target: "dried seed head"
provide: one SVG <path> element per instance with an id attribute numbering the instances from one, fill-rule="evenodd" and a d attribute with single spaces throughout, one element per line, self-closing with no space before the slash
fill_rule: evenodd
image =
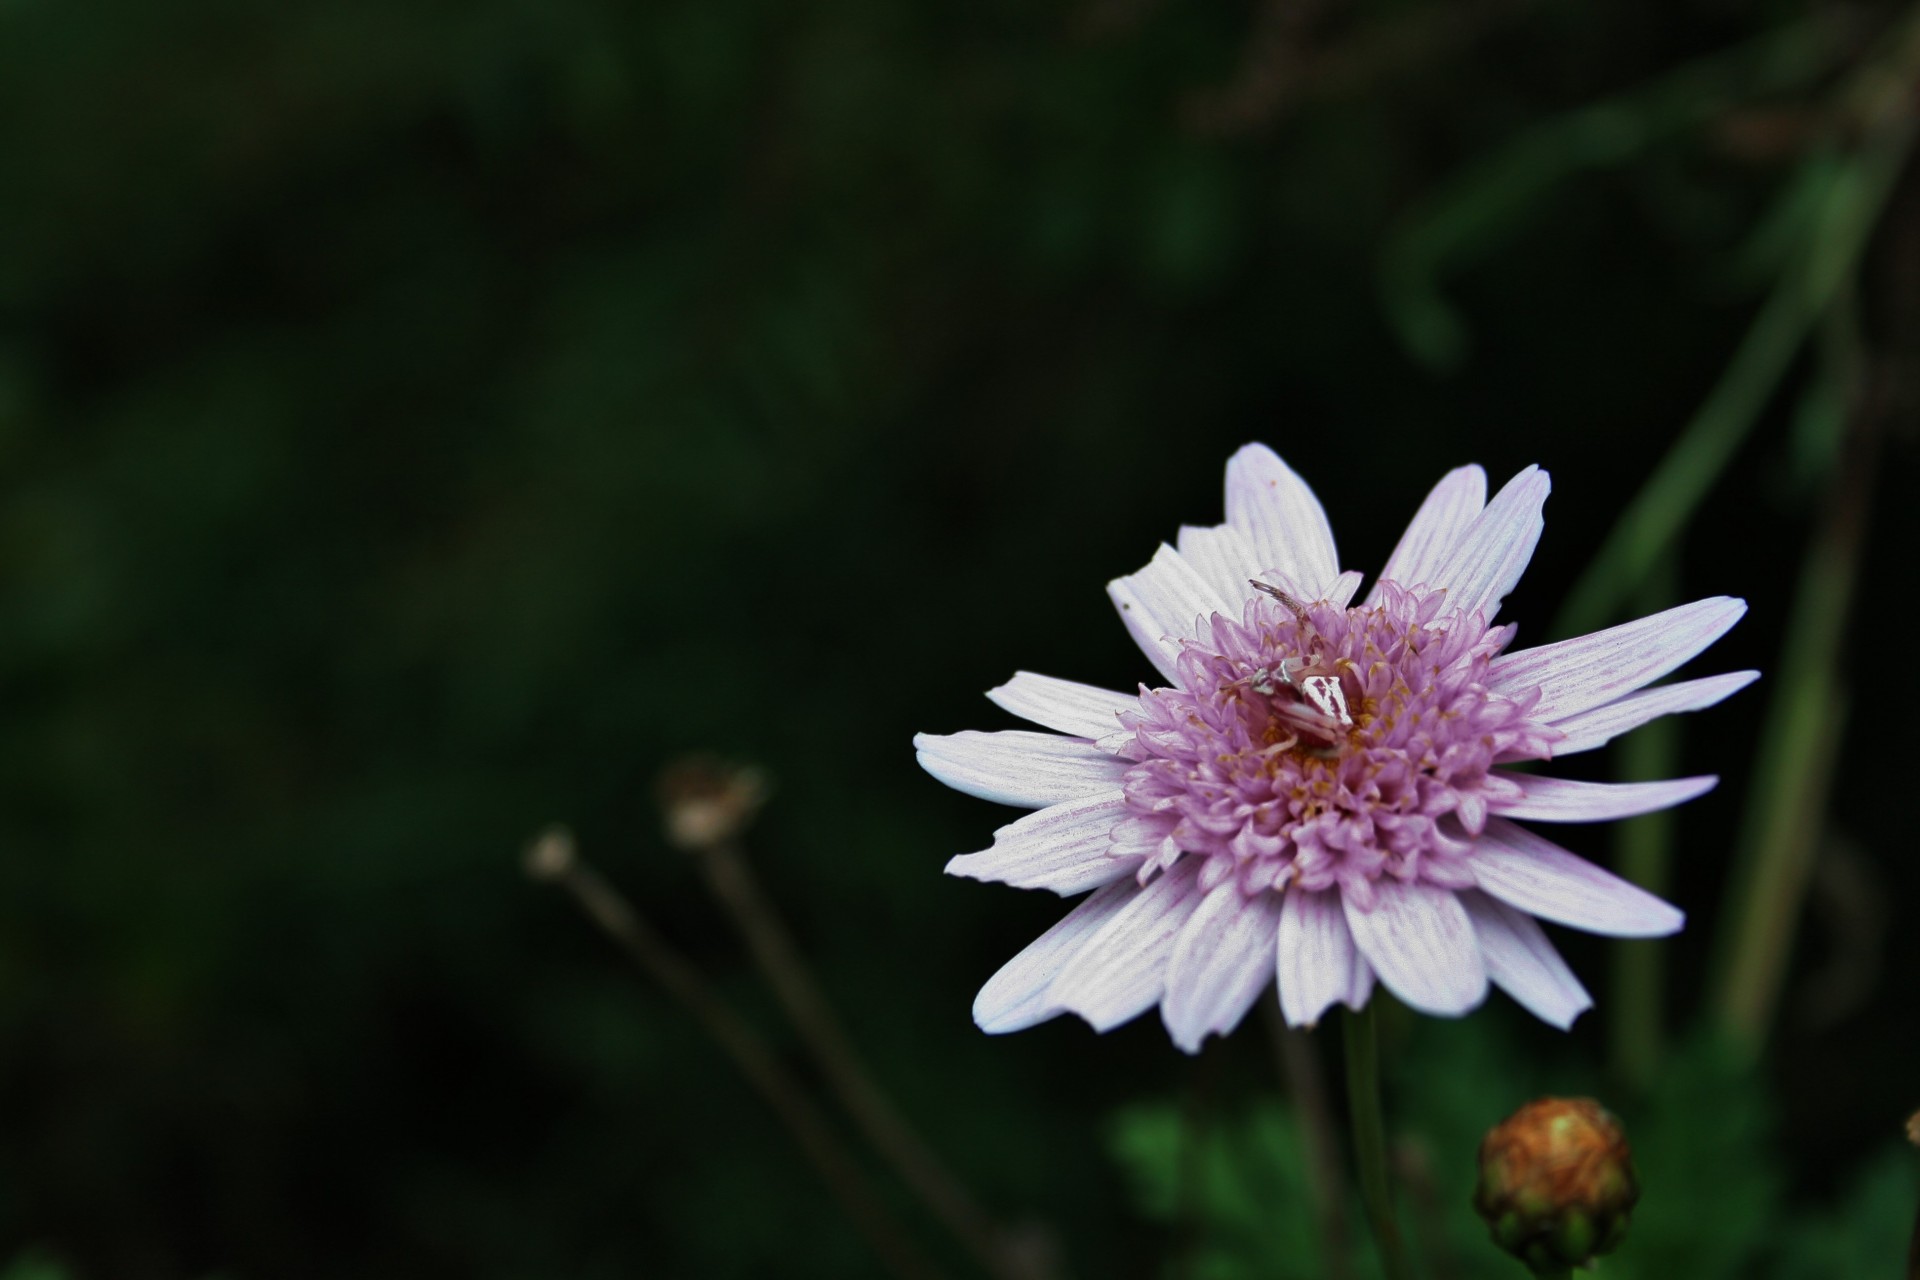
<path id="1" fill-rule="evenodd" d="M 571 832 L 563 826 L 553 826 L 542 832 L 526 848 L 523 865 L 530 878 L 539 881 L 559 880 L 571 870 L 576 860 L 575 842 Z"/>
<path id="2" fill-rule="evenodd" d="M 689 850 L 707 849 L 737 837 L 749 826 L 768 797 L 766 774 L 756 768 L 733 765 L 708 756 L 689 756 L 673 763 L 658 777 L 657 792 L 664 814 L 667 840 L 677 847 Z"/>

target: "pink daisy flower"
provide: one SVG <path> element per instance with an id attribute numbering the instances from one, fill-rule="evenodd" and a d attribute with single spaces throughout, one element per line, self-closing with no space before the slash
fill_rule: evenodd
<path id="1" fill-rule="evenodd" d="M 1491 981 L 1543 1020 L 1565 1029 L 1592 1002 L 1537 921 L 1618 937 L 1667 936 L 1684 923 L 1679 910 L 1518 824 L 1614 820 L 1674 806 L 1712 788 L 1712 776 L 1623 785 L 1570 781 L 1501 767 L 1592 749 L 1659 716 L 1711 706 L 1758 677 L 1750 671 L 1648 687 L 1721 637 L 1745 612 L 1744 601 L 1717 596 L 1576 639 L 1507 654 L 1515 627 L 1492 622 L 1541 536 L 1548 477 L 1530 466 L 1487 502 L 1485 474 L 1475 465 L 1449 472 L 1422 503 L 1368 596 L 1353 605 L 1362 575 L 1340 570 L 1328 521 L 1310 488 L 1267 447 L 1249 444 L 1226 467 L 1226 524 L 1185 528 L 1141 570 L 1108 584 L 1122 620 L 1164 682 L 1131 695 L 1022 671 L 988 695 L 999 706 L 1046 729 L 916 736 L 920 763 L 936 778 L 971 795 L 1035 811 L 997 830 L 992 848 L 952 859 L 948 873 L 1087 898 L 986 982 L 973 1008 L 983 1030 L 1008 1033 L 1070 1011 L 1104 1032 L 1158 1005 L 1174 1042 L 1189 1052 L 1235 1026 L 1272 981 L 1288 1023 L 1312 1026 L 1333 1003 L 1362 1008 L 1377 981 L 1416 1010 L 1457 1016 L 1481 1004 Z"/>

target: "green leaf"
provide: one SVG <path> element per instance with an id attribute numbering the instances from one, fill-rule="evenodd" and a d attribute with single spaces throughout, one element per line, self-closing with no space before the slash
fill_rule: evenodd
<path id="1" fill-rule="evenodd" d="M 1318 1280 L 1326 1274 L 1314 1226 L 1298 1123 L 1290 1110 L 1277 1102 L 1255 1103 L 1230 1121 L 1211 1121 L 1192 1129 L 1176 1104 L 1144 1103 L 1126 1108 L 1116 1117 L 1109 1146 L 1124 1172 L 1142 1214 L 1173 1229 L 1167 1272 L 1212 1280 Z"/>

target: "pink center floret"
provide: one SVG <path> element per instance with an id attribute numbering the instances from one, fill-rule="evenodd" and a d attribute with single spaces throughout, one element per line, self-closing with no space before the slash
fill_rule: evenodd
<path id="1" fill-rule="evenodd" d="M 1253 595 L 1239 621 L 1215 613 L 1207 635 L 1185 642 L 1176 666 L 1183 688 L 1141 689 L 1138 713 L 1124 713 L 1125 796 L 1132 815 L 1116 829 L 1112 854 L 1148 856 L 1139 873 L 1142 882 L 1183 855 L 1203 856 L 1202 887 L 1209 889 L 1233 876 L 1248 895 L 1296 884 L 1313 891 L 1337 886 L 1364 910 L 1373 904 L 1373 881 L 1382 875 L 1464 889 L 1475 883 L 1465 863 L 1493 802 L 1519 796 L 1516 785 L 1489 772 L 1496 759 L 1544 758 L 1561 734 L 1528 718 L 1537 693 L 1520 701 L 1487 689 L 1488 664 L 1513 639 L 1514 627 L 1487 628 L 1481 615 L 1446 609 L 1445 592 L 1382 583 L 1377 603 L 1354 608 Z"/>

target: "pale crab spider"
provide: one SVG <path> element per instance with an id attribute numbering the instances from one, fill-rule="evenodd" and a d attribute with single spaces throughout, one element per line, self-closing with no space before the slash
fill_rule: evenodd
<path id="1" fill-rule="evenodd" d="M 1283 686 L 1296 692 L 1313 711 L 1302 708 L 1294 715 L 1285 715 L 1286 707 L 1275 708 L 1294 727 L 1323 736 L 1354 725 L 1340 681 L 1334 670 L 1317 652 L 1306 658 L 1288 657 L 1271 667 L 1261 666 L 1247 677 L 1247 684 L 1255 692 L 1272 696 Z M 1321 641 L 1303 606 L 1285 590 L 1257 580 L 1249 580 L 1253 587 L 1277 600 L 1293 614 L 1306 638 L 1316 645 Z"/>

